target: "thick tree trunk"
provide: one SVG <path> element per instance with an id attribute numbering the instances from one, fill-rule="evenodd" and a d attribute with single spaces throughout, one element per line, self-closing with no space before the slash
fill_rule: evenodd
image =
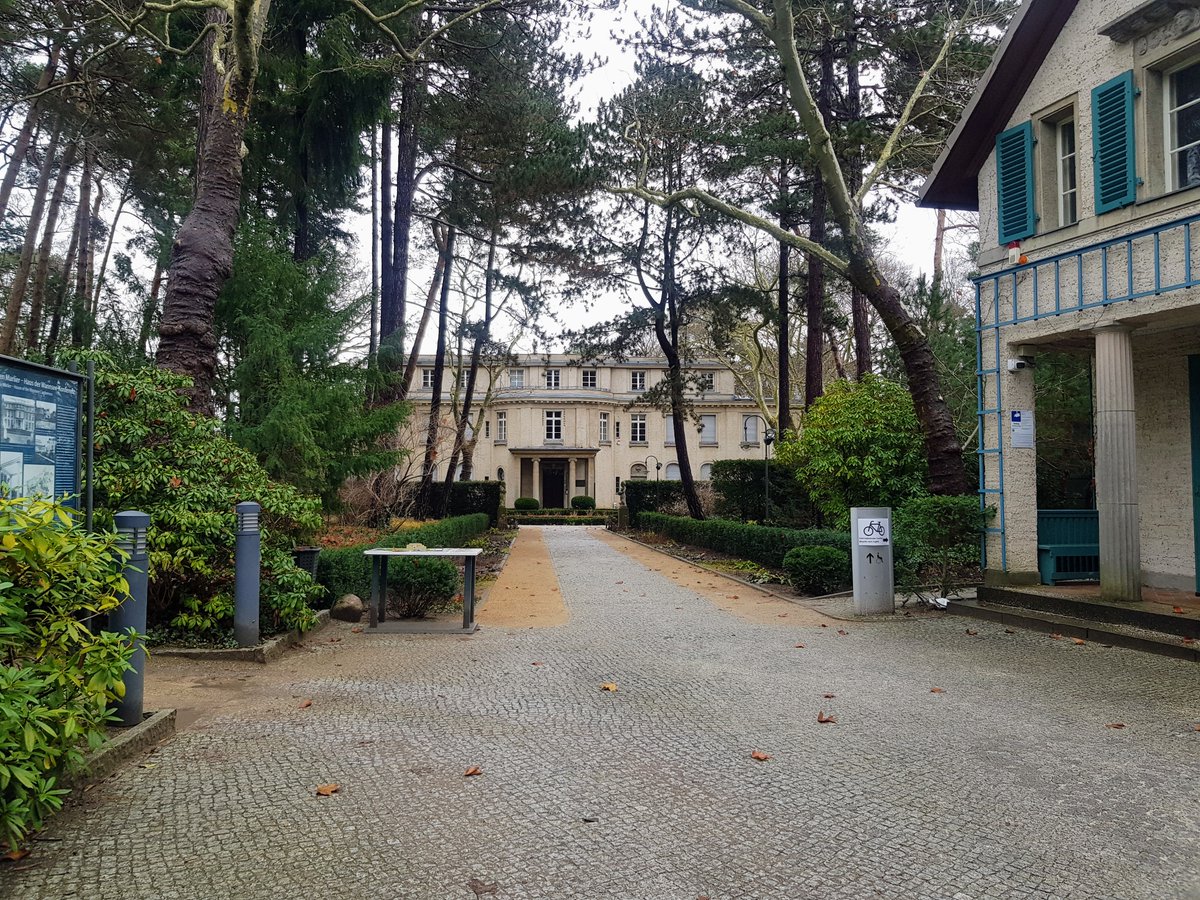
<path id="1" fill-rule="evenodd" d="M 777 343 L 778 358 L 777 427 L 782 431 L 792 428 L 791 400 L 790 347 L 790 245 L 781 241 L 779 245 L 778 262 L 778 286 L 777 309 L 778 320 Z M 780 166 L 780 210 L 779 219 L 780 227 L 785 230 L 790 227 L 790 217 L 788 213 L 789 185 L 790 171 L 785 160 Z"/>
<path id="2" fill-rule="evenodd" d="M 67 148 L 59 165 L 59 170 L 46 215 L 46 222 L 38 251 L 30 305 L 30 311 L 25 334 L 25 345 L 30 350 L 36 350 L 40 341 L 41 321 L 45 301 L 51 256 L 58 218 L 78 146 L 73 141 Z"/>
<path id="3" fill-rule="evenodd" d="M 392 132 L 390 123 L 385 120 L 382 126 L 380 162 L 381 193 L 380 208 L 380 246 L 381 268 L 380 291 L 380 326 L 378 347 L 382 346 L 387 336 L 387 325 L 386 298 L 389 294 L 394 272 L 392 253 L 393 236 L 392 147 Z"/>
<path id="4" fill-rule="evenodd" d="M 80 218 L 78 222 L 79 236 L 72 302 L 71 341 L 73 347 L 85 347 L 90 332 L 87 320 L 90 311 L 90 292 L 88 288 L 88 277 L 92 224 L 92 183 L 94 152 L 89 144 L 85 143 L 83 147 L 83 162 L 79 190 Z"/>
<path id="5" fill-rule="evenodd" d="M 936 289 L 942 281 L 944 273 L 944 250 L 947 219 L 945 209 L 937 209 L 936 214 L 936 225 L 934 245 L 933 268 L 933 284 Z"/>
<path id="6" fill-rule="evenodd" d="M 97 175 L 94 185 L 94 195 L 92 199 L 92 210 L 88 225 L 86 246 L 81 246 L 81 254 L 86 250 L 86 257 L 81 257 L 81 264 L 85 264 L 83 288 L 88 312 L 84 319 L 86 328 L 84 346 L 89 348 L 93 345 L 96 325 L 98 321 L 98 311 L 93 301 L 93 294 L 95 282 L 95 256 L 96 226 L 99 222 L 99 216 L 104 196 L 103 183 Z"/>
<path id="7" fill-rule="evenodd" d="M 862 118 L 862 102 L 861 93 L 857 7 L 857 0 L 849 0 L 847 7 L 848 18 L 846 44 L 847 86 L 847 113 L 852 126 Z M 869 306 L 866 298 L 857 287 L 851 286 L 851 317 L 854 340 L 856 379 L 860 380 L 872 371 L 872 353 L 870 341 Z M 861 146 L 855 146 L 849 154 L 847 183 L 851 191 L 856 193 L 861 186 L 863 163 Z"/>
<path id="8" fill-rule="evenodd" d="M 0 221 L 4 220 L 11 195 L 28 153 L 33 144 L 33 137 L 41 115 L 42 107 L 38 99 L 31 102 L 28 114 L 14 142 L 12 152 L 3 179 L 0 183 Z M 46 90 L 50 85 L 57 70 L 61 47 L 57 43 L 52 46 L 36 87 L 37 93 Z"/>
<path id="9" fill-rule="evenodd" d="M 451 224 L 447 230 L 446 240 L 443 250 L 443 274 L 438 309 L 438 323 L 434 375 L 427 429 L 425 452 L 422 467 L 422 480 L 419 494 L 420 500 L 419 505 L 422 510 L 429 510 L 432 506 L 432 495 L 433 474 L 436 462 L 441 410 L 441 397 L 444 381 L 449 293 L 453 268 L 456 227 Z"/>
<path id="10" fill-rule="evenodd" d="M 824 261 L 809 253 L 806 304 L 806 325 L 807 329 L 806 360 L 805 409 L 809 408 L 824 393 L 824 328 L 825 268 Z M 810 223 L 810 241 L 823 246 L 827 239 L 827 188 L 819 166 L 813 165 L 812 209 Z M 816 103 L 821 116 L 827 121 L 830 115 L 832 104 L 834 51 L 831 40 L 826 35 L 820 54 L 820 78 Z"/>
<path id="11" fill-rule="evenodd" d="M 232 272 L 233 238 L 239 219 L 242 179 L 242 146 L 257 69 L 257 52 L 271 0 L 234 0 L 225 65 L 226 74 L 220 102 L 210 111 L 199 173 L 195 205 L 184 221 L 174 242 L 163 308 L 157 363 L 161 368 L 192 378 L 192 387 L 186 391 L 191 411 L 211 415 L 213 410 L 212 390 L 216 368 L 215 306 L 218 295 Z M 210 57 L 204 66 L 215 65 Z"/>
<path id="12" fill-rule="evenodd" d="M 61 120 L 56 120 L 40 170 L 20 256 L 7 304 L 4 323 L 0 330 L 0 353 L 9 354 L 13 352 L 20 316 L 29 282 L 29 278 L 40 231 L 51 177 L 55 165 L 61 131 Z"/>

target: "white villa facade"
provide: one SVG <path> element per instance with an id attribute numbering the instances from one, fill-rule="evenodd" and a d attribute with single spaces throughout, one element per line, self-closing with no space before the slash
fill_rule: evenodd
<path id="1" fill-rule="evenodd" d="M 666 375 L 662 359 L 642 358 L 616 362 L 584 363 L 574 355 L 527 355 L 518 356 L 508 367 L 491 371 L 481 366 L 474 395 L 476 405 L 491 393 L 481 417 L 471 416 L 476 424 L 472 479 L 504 481 L 507 507 L 519 497 L 534 497 L 546 508 L 569 507 L 572 496 L 592 496 L 600 508 L 616 507 L 619 488 L 625 480 L 679 479 L 676 435 L 670 418 L 657 408 L 629 405 Z M 715 460 L 734 458 L 761 459 L 769 449 L 764 443 L 767 426 L 752 399 L 735 396 L 734 375 L 718 363 L 701 361 L 688 368 L 701 382 L 690 394 L 697 423 L 684 434 L 694 479 L 707 480 Z M 434 377 L 433 359 L 422 359 L 408 399 L 415 407 L 410 422 L 422 430 L 427 421 Z M 437 456 L 443 477 L 454 439 L 449 402 L 452 389 L 448 371 L 443 393 L 441 438 Z"/>
<path id="2" fill-rule="evenodd" d="M 1197 561 L 1200 556 L 1200 301 L 1194 288 L 1200 283 L 1200 2 L 1188 0 L 1025 0 L 922 193 L 922 206 L 979 210 L 981 236 L 977 304 L 981 492 L 984 504 L 998 509 L 984 547 L 987 579 L 996 585 L 1050 580 L 1054 549 L 1086 555 L 1089 540 L 1050 535 L 1052 522 L 1037 509 L 1034 379 L 1039 352 L 1058 348 L 1092 355 L 1099 575 L 1102 599 L 1138 602 L 1145 586 L 1198 590 Z"/>

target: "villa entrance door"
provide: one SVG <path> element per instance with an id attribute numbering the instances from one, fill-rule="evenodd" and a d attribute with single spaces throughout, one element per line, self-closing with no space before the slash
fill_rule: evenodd
<path id="1" fill-rule="evenodd" d="M 541 489 L 542 507 L 547 508 L 564 508 L 565 501 L 566 462 L 563 460 L 543 459 L 540 466 L 541 470 Z"/>

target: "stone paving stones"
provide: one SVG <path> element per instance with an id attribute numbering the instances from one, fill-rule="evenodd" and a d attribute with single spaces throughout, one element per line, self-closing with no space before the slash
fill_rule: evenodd
<path id="1" fill-rule="evenodd" d="M 354 635 L 270 701 L 254 698 L 182 733 L 157 753 L 154 768 L 128 768 L 57 819 L 23 871 L 0 870 L 0 895 L 24 898 L 490 898 L 673 900 L 749 898 L 1200 898 L 1199 672 L 1194 664 L 1089 644 L 1083 647 L 983 624 L 969 637 L 958 619 L 915 618 L 823 628 L 779 618 L 749 622 L 627 557 L 586 529 L 558 527 L 543 532 L 571 618 L 558 628 L 489 628 L 472 637 Z M 315 794 L 326 783 L 340 786 L 327 798 Z M 837 724 L 817 724 L 822 711 Z"/>

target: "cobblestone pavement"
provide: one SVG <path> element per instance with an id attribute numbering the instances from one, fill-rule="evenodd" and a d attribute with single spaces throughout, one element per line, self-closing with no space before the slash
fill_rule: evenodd
<path id="1" fill-rule="evenodd" d="M 547 528 L 546 537 L 571 620 L 565 627 L 482 632 L 473 637 L 352 635 L 296 670 L 295 682 L 186 730 L 152 757 L 152 768 L 130 767 L 57 820 L 23 872 L 7 872 L 1 891 L 13 897 L 160 898 L 665 898 L 1200 898 L 1200 746 L 1197 668 L 1192 664 L 951 618 L 821 627 L 747 622 L 626 557 L 585 529 Z M 329 781 L 342 785 L 335 797 L 316 798 L 313 788 Z M 837 717 L 836 724 L 817 724 L 819 710 Z"/>

